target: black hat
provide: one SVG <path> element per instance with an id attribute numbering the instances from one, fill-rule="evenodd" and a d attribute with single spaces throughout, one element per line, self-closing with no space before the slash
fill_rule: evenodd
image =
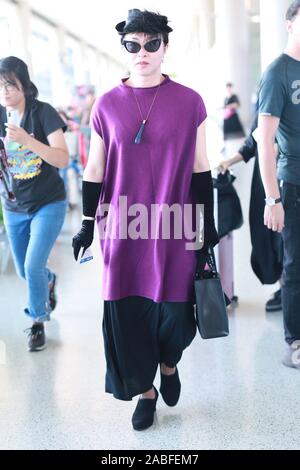
<path id="1" fill-rule="evenodd" d="M 123 21 L 117 24 L 115 28 L 120 34 L 124 34 L 132 32 L 157 33 L 169 33 L 174 30 L 168 26 L 168 20 L 166 16 L 161 15 L 147 11 L 142 11 L 138 9 L 132 9 L 128 11 L 128 16 L 126 21 Z"/>

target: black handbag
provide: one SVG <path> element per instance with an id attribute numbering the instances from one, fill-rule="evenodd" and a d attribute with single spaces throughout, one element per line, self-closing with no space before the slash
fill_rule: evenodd
<path id="1" fill-rule="evenodd" d="M 226 307 L 226 303 L 228 300 L 223 291 L 219 275 L 217 271 L 215 258 L 213 249 L 209 249 L 208 255 L 203 255 L 203 261 L 201 260 L 201 265 L 198 269 L 194 283 L 196 306 L 196 320 L 199 332 L 203 339 L 209 339 L 229 336 L 229 328 L 228 317 Z M 204 270 L 207 263 L 210 269 L 211 270 Z"/>
<path id="2" fill-rule="evenodd" d="M 224 174 L 219 173 L 217 179 L 214 179 L 214 186 L 218 191 L 218 232 L 220 239 L 234 230 L 239 229 L 243 224 L 243 217 L 241 205 L 239 197 L 233 185 L 236 177 L 227 170 Z"/>

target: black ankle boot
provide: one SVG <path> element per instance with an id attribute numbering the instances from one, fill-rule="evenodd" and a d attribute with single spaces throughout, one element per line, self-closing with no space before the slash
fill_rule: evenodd
<path id="1" fill-rule="evenodd" d="M 155 387 L 153 387 L 155 392 L 155 399 L 140 398 L 137 405 L 132 418 L 132 423 L 134 430 L 141 431 L 146 429 L 152 426 L 154 419 L 154 414 L 156 410 L 156 405 L 158 397 L 158 392 Z"/>
<path id="2" fill-rule="evenodd" d="M 171 407 L 175 406 L 178 402 L 180 395 L 181 389 L 181 385 L 180 381 L 177 366 L 175 373 L 171 375 L 166 375 L 161 372 L 161 379 L 160 392 L 164 401 L 167 405 Z"/>

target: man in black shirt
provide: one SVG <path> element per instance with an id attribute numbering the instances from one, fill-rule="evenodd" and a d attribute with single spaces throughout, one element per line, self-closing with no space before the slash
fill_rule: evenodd
<path id="1" fill-rule="evenodd" d="M 284 250 L 282 300 L 284 317 L 285 339 L 288 345 L 283 361 L 286 366 L 300 369 L 300 0 L 295 0 L 289 8 L 286 16 L 289 35 L 288 45 L 283 54 L 270 65 L 264 74 L 261 83 L 259 98 L 259 111 L 260 165 L 262 178 L 266 195 L 266 203 L 264 219 L 267 227 L 275 232 L 282 232 Z M 276 167 L 276 161 L 273 150 L 275 137 L 279 148 L 278 173 Z"/>

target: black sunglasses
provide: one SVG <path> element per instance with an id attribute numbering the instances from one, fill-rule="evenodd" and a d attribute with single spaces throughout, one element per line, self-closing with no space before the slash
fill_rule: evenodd
<path id="1" fill-rule="evenodd" d="M 159 38 L 146 42 L 143 47 L 146 51 L 151 53 L 156 52 L 158 51 L 161 45 L 162 41 L 163 40 Z M 138 53 L 141 49 L 142 46 L 138 43 L 133 41 L 123 41 L 123 44 L 126 50 L 130 53 Z"/>

